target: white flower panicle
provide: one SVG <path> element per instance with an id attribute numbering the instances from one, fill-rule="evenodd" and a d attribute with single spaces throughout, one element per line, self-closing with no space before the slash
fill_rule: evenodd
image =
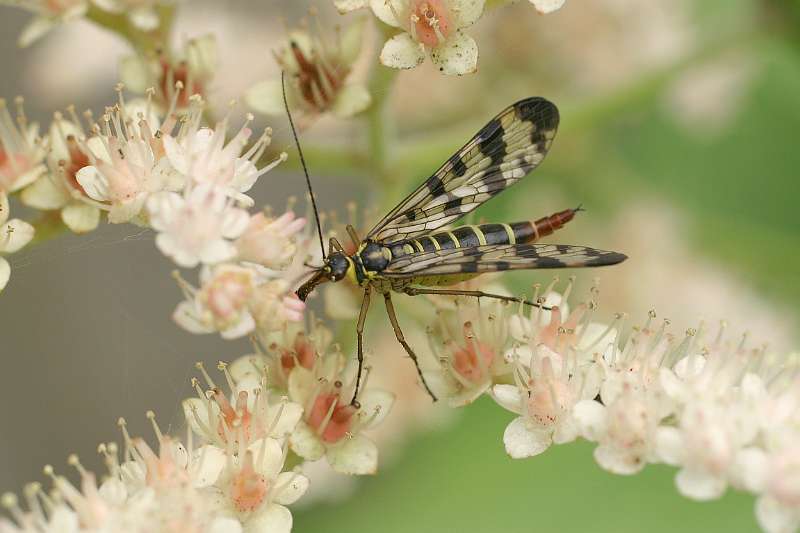
<path id="1" fill-rule="evenodd" d="M 291 107 L 302 113 L 299 119 L 304 127 L 321 114 L 328 112 L 342 118 L 350 117 L 366 109 L 372 100 L 366 85 L 349 80 L 353 64 L 359 57 L 363 42 L 365 19 L 357 20 L 342 31 L 338 27 L 333 39 L 325 35 L 314 10 L 311 14 L 316 27 L 312 30 L 305 20 L 300 28 L 289 32 L 286 45 L 274 52 L 277 64 L 289 79 L 287 95 Z M 246 101 L 256 111 L 271 115 L 281 115 L 285 114 L 281 80 L 273 79 L 257 83 L 246 92 Z"/>
<path id="2" fill-rule="evenodd" d="M 30 483 L 25 490 L 28 511 L 23 510 L 14 494 L 3 495 L 2 502 L 13 519 L 0 521 L 0 530 L 10 533 L 70 533 L 108 531 L 145 532 L 174 530 L 179 525 L 180 530 L 214 533 L 285 533 L 291 531 L 292 517 L 286 506 L 302 496 L 308 486 L 308 478 L 297 472 L 282 472 L 287 447 L 271 437 L 248 435 L 239 429 L 237 439 L 229 441 L 222 448 L 207 442 L 194 449 L 194 437 L 190 431 L 185 445 L 178 440 L 163 434 L 152 412 L 147 412 L 159 444 L 155 451 L 142 439 L 129 437 L 124 419 L 118 420 L 125 442 L 121 453 L 116 443 L 101 444 L 97 451 L 104 456 L 108 473 L 99 485 L 95 475 L 84 469 L 76 455 L 71 455 L 68 462 L 79 472 L 80 484 L 76 487 L 64 476 L 56 475 L 52 466 L 45 466 L 44 473 L 52 479 L 53 490 L 46 494 L 39 483 Z M 282 413 L 277 413 L 275 425 L 292 426 L 281 422 Z"/>
<path id="3" fill-rule="evenodd" d="M 519 416 L 508 425 L 503 438 L 507 452 L 516 459 L 543 453 L 550 445 L 572 441 L 579 436 L 597 443 L 593 456 L 601 467 L 613 473 L 628 475 L 641 471 L 648 463 L 665 463 L 679 467 L 675 485 L 681 494 L 699 501 L 720 498 L 729 486 L 757 494 L 756 516 L 763 529 L 770 533 L 795 532 L 800 526 L 800 459 L 800 358 L 769 355 L 764 348 L 749 349 L 745 340 L 729 341 L 723 324 L 715 335 L 709 335 L 704 325 L 688 331 L 682 341 L 669 334 L 667 320 L 658 326 L 652 311 L 647 322 L 622 336 L 621 315 L 608 327 L 593 321 L 598 291 L 592 290 L 592 299 L 569 312 L 563 298 L 551 294 L 539 301 L 550 309 L 539 308 L 526 312 L 516 305 L 490 312 L 479 310 L 479 318 L 466 321 L 462 306 L 441 313 L 439 331 L 449 322 L 463 325 L 463 342 L 455 331 L 445 334 L 444 350 L 438 350 L 448 375 L 456 384 L 449 396 L 454 404 L 466 403 L 485 391 L 500 405 Z M 499 320 L 507 323 L 507 332 L 492 323 Z M 434 345 L 443 335 L 433 334 Z"/>
<path id="4" fill-rule="evenodd" d="M 483 12 L 484 0 L 382 0 L 358 1 L 340 0 L 334 3 L 341 12 L 347 12 L 369 5 L 376 17 L 386 24 L 403 31 L 387 41 L 380 54 L 380 62 L 389 67 L 403 69 L 413 68 L 421 64 L 428 53 L 441 72 L 450 75 L 461 75 L 477 71 L 478 47 L 474 39 L 464 33 L 463 29 L 477 22 Z"/>

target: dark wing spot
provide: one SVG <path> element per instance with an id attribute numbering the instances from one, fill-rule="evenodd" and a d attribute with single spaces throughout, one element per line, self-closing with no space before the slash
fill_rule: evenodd
<path id="1" fill-rule="evenodd" d="M 605 266 L 617 264 L 622 262 L 626 260 L 627 256 L 623 254 L 615 252 L 608 252 L 593 258 L 585 263 L 587 267 L 588 266 Z"/>
<path id="2" fill-rule="evenodd" d="M 503 271 L 508 270 L 511 268 L 511 264 L 509 262 L 505 261 L 498 261 L 495 263 L 497 271 Z"/>
<path id="3" fill-rule="evenodd" d="M 466 165 L 461 157 L 458 154 L 453 156 L 451 160 L 452 166 L 452 172 L 454 176 L 459 177 L 463 176 L 468 170 Z"/>
<path id="4" fill-rule="evenodd" d="M 536 268 L 562 268 L 566 266 L 566 264 L 560 260 L 555 258 L 549 257 L 539 257 L 536 262 Z"/>
<path id="5" fill-rule="evenodd" d="M 541 97 L 532 97 L 517 102 L 514 106 L 517 117 L 522 120 L 534 123 L 538 127 L 535 129 L 553 130 L 557 129 L 559 122 L 559 113 L 557 107 L 551 102 Z"/>
<path id="6" fill-rule="evenodd" d="M 426 183 L 427 187 L 431 194 L 431 195 L 435 197 L 445 192 L 445 188 L 443 183 L 441 179 L 438 175 L 434 175 L 429 177 Z"/>

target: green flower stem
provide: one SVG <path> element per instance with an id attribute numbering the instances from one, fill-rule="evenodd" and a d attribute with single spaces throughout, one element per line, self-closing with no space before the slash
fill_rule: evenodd
<path id="1" fill-rule="evenodd" d="M 380 64 L 376 66 L 369 84 L 369 89 L 373 99 L 366 116 L 368 132 L 368 155 L 373 178 L 384 184 L 391 183 L 396 175 L 391 172 L 389 166 L 389 149 L 393 145 L 392 138 L 395 132 L 388 107 L 394 82 L 399 70 L 386 67 Z"/>
<path id="2" fill-rule="evenodd" d="M 132 47 L 141 52 L 155 52 L 164 48 L 168 43 L 175 12 L 175 5 L 159 5 L 157 9 L 160 23 L 157 29 L 150 31 L 142 31 L 131 24 L 125 13 L 112 13 L 102 10 L 91 2 L 85 18 L 97 25 L 119 35 L 128 41 Z"/>

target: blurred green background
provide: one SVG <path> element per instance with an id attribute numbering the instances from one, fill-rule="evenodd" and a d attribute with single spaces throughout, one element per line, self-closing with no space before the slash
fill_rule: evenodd
<path id="1" fill-rule="evenodd" d="M 634 320 L 652 307 L 673 320 L 677 333 L 700 320 L 728 319 L 736 332 L 751 331 L 753 342 L 784 351 L 795 344 L 800 296 L 800 148 L 800 1 L 756 0 L 711 1 L 603 0 L 589 3 L 568 0 L 564 10 L 538 17 L 525 0 L 487 13 L 474 32 L 481 50 L 478 74 L 461 79 L 444 79 L 429 65 L 401 74 L 389 97 L 389 170 L 384 182 L 374 178 L 364 137 L 365 122 L 322 121 L 303 136 L 325 209 L 341 207 L 348 199 L 388 208 L 440 164 L 499 109 L 524 95 L 541 94 L 554 100 L 562 110 L 562 128 L 547 161 L 535 174 L 479 211 L 477 217 L 500 221 L 534 218 L 582 203 L 589 210 L 556 237 L 558 241 L 617 249 L 630 255 L 628 263 L 600 274 L 603 312 L 630 311 Z M 232 358 L 247 351 L 247 345 L 192 337 L 166 321 L 179 296 L 168 275 L 170 267 L 152 248 L 152 235 L 125 228 L 106 228 L 85 240 L 69 237 L 19 254 L 10 286 L 0 299 L 3 362 L 0 452 L 1 489 L 11 489 L 36 476 L 40 465 L 81 449 L 88 457 L 96 441 L 114 438 L 114 419 L 124 413 L 142 431 L 144 409 L 155 408 L 164 426 L 181 427 L 179 400 L 189 394 L 190 361 Z M 511 461 L 503 451 L 501 435 L 512 416 L 484 399 L 455 415 L 419 424 L 408 423 L 386 439 L 387 453 L 379 476 L 361 481 L 346 501 L 315 504 L 294 512 L 296 532 L 376 531 L 563 532 L 756 531 L 752 497 L 731 492 L 717 502 L 695 503 L 676 494 L 671 467 L 650 467 L 634 477 L 612 476 L 595 465 L 587 442 L 556 447 L 529 461 Z M 24 93 L 38 118 L 71 102 L 96 108 L 111 99 L 117 47 L 90 61 L 79 52 L 109 36 L 65 29 L 29 51 L 14 48 L 19 12 L 1 7 L 4 72 L 20 73 L 0 80 L 4 96 Z M 221 100 L 275 71 L 265 51 L 283 36 L 277 16 L 296 17 L 306 2 L 198 2 L 179 16 L 179 34 L 219 33 L 224 74 L 217 77 Z M 303 194 L 301 183 L 290 167 L 258 184 L 257 201 L 281 207 L 286 196 Z M 388 348 L 382 317 L 372 316 L 369 336 L 376 356 L 397 357 L 397 350 Z M 414 388 L 395 390 L 413 406 L 411 418 L 426 418 L 430 409 Z M 519 291 L 549 275 L 512 275 L 507 281 Z M 68 67 L 44 59 L 58 46 L 76 62 Z M 404 301 L 405 323 L 412 323 L 415 303 Z M 336 482 L 325 485 L 321 499 L 335 496 Z M 280 134 L 287 134 L 283 118 L 271 122 Z M 346 343 L 354 332 L 344 324 L 339 332 Z M 323 9 L 323 21 L 339 22 L 330 9 Z M 579 285 L 588 286 L 592 277 L 579 274 Z M 234 58 L 238 46 L 253 51 Z M 71 90 L 70 77 L 85 80 Z M 21 397 L 25 408 L 10 407 Z"/>

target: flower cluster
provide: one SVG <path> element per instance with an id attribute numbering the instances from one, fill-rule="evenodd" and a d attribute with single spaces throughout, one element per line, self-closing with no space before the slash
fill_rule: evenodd
<path id="1" fill-rule="evenodd" d="M 275 60 L 280 68 L 289 78 L 287 98 L 289 105 L 302 113 L 300 117 L 301 125 L 306 125 L 323 113 L 330 112 L 340 118 L 350 117 L 366 109 L 372 100 L 365 84 L 350 80 L 350 76 L 353 65 L 360 55 L 366 19 L 359 19 L 343 30 L 337 30 L 333 39 L 323 34 L 315 12 L 311 12 L 319 31 L 314 31 L 305 20 L 301 27 L 288 32 L 285 46 L 274 52 Z M 248 90 L 246 97 L 248 104 L 256 111 L 270 115 L 281 115 L 285 114 L 281 78 L 259 82 Z"/>
<path id="2" fill-rule="evenodd" d="M 428 373 L 446 385 L 441 391 L 455 406 L 467 403 L 484 393 L 517 416 L 503 434 L 506 451 L 514 459 L 539 455 L 551 445 L 583 438 L 597 443 L 593 457 L 608 472 L 625 475 L 637 473 L 649 463 L 665 463 L 679 467 L 675 485 L 681 494 L 699 501 L 720 498 L 728 486 L 758 494 L 756 512 L 761 528 L 771 533 L 794 531 L 800 526 L 800 485 L 793 473 L 798 467 L 800 439 L 800 386 L 797 357 L 780 358 L 727 339 L 724 324 L 716 335 L 709 335 L 703 324 L 680 340 L 667 332 L 667 321 L 656 326 L 653 311 L 646 323 L 623 335 L 622 316 L 608 326 L 593 322 L 597 290 L 592 291 L 593 299 L 569 310 L 563 297 L 551 293 L 539 301 L 543 306 L 526 313 L 516 305 L 478 306 L 462 303 L 453 311 L 445 311 L 430 336 L 441 367 Z"/>
<path id="3" fill-rule="evenodd" d="M 391 68 L 408 69 L 416 67 L 423 63 L 427 54 L 442 73 L 449 75 L 462 75 L 477 71 L 478 49 L 477 42 L 463 31 L 478 21 L 484 13 L 485 0 L 333 0 L 341 14 L 369 7 L 375 16 L 385 25 L 400 31 L 386 41 L 380 54 L 380 63 Z M 540 13 L 549 13 L 562 7 L 566 0 L 530 0 Z"/>
<path id="4" fill-rule="evenodd" d="M 264 353 L 244 357 L 230 365 L 219 363 L 228 391 L 217 385 L 201 363 L 196 364 L 206 388 L 196 378 L 191 381 L 198 395 L 182 402 L 189 430 L 184 442 L 161 431 L 152 412 L 148 412 L 158 444 L 155 450 L 141 438 L 130 438 L 123 418 L 119 422 L 124 442 L 122 449 L 115 443 L 102 443 L 98 448 L 109 470 L 101 482 L 83 467 L 75 454 L 68 459 L 81 476 L 78 487 L 46 465 L 44 472 L 52 479 L 53 491 L 45 492 L 39 483 L 30 483 L 25 490 L 28 511 L 22 509 L 13 493 L 1 498 L 13 520 L 0 519 L 0 531 L 33 533 L 95 531 L 170 531 L 179 523 L 182 530 L 215 533 L 277 533 L 291 531 L 292 517 L 287 507 L 304 495 L 310 480 L 303 472 L 303 462 L 325 456 L 336 471 L 352 474 L 374 473 L 377 466 L 377 448 L 361 431 L 378 424 L 388 413 L 394 399 L 390 394 L 364 386 L 355 403 L 338 396 L 344 393 L 342 355 L 328 348 L 330 333 L 319 326 L 307 334 L 298 328 L 290 346 L 276 339 Z M 284 380 L 274 381 L 267 376 L 276 371 Z M 298 465 L 287 470 L 286 464 Z"/>

